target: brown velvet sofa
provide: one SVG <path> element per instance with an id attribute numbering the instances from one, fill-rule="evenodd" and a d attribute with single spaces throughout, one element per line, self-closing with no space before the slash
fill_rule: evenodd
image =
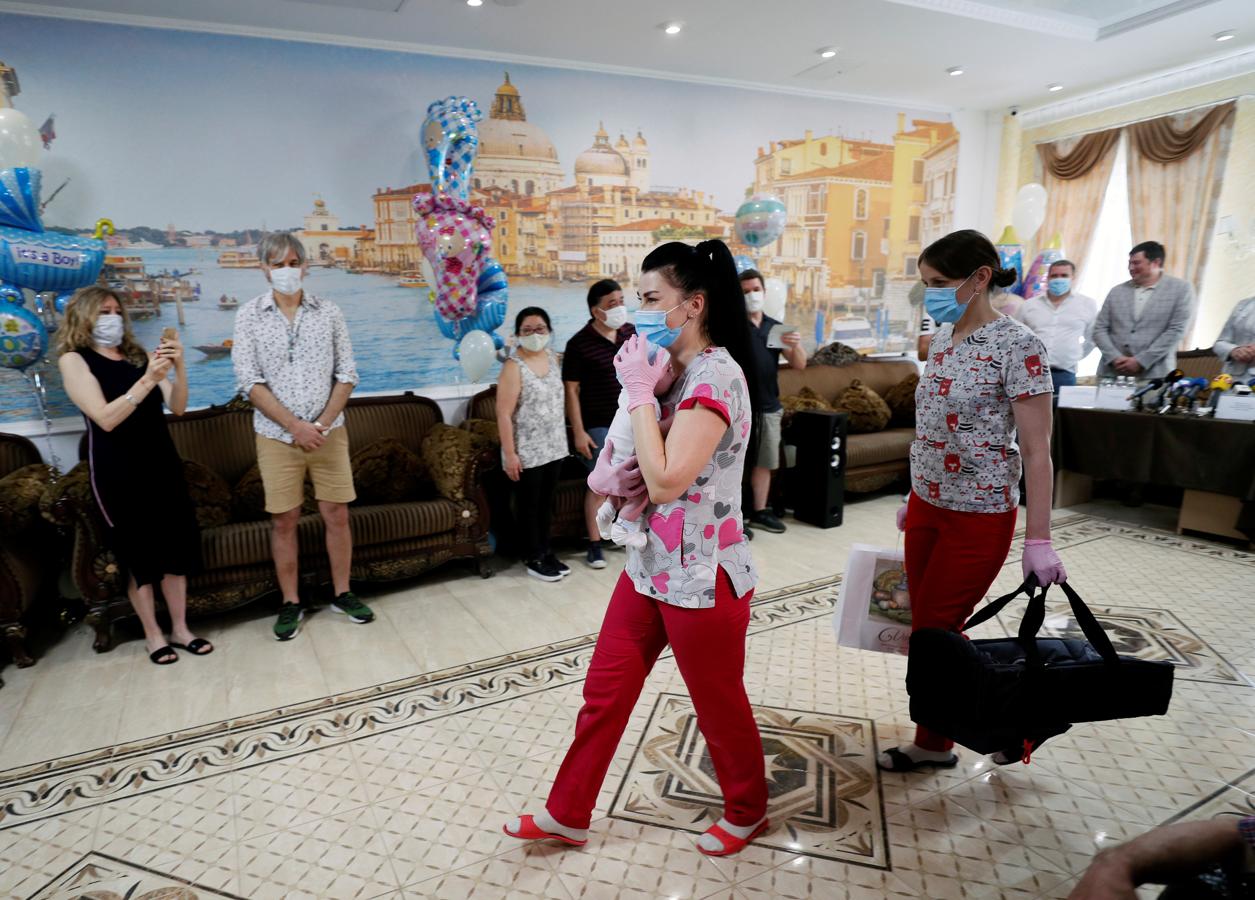
<path id="1" fill-rule="evenodd" d="M 587 537 L 583 503 L 586 492 L 587 471 L 577 457 L 573 455 L 564 460 L 554 500 L 550 536 L 554 538 L 581 540 Z M 497 454 L 497 470 L 487 477 L 487 487 L 493 497 L 494 520 L 511 521 L 509 510 L 509 482 L 500 470 L 499 441 L 492 450 Z M 496 384 L 472 396 L 468 407 L 466 427 L 473 427 L 475 421 L 487 421 L 496 424 Z M 503 529 L 496 529 L 500 541 Z"/>
<path id="2" fill-rule="evenodd" d="M 493 462 L 492 454 L 463 440 L 442 446 L 439 458 L 445 490 L 428 489 L 429 499 L 349 506 L 354 544 L 352 578 L 357 582 L 384 582 L 409 578 L 454 559 L 474 560 L 482 577 L 489 577 L 488 509 L 479 473 Z M 278 588 L 270 554 L 270 523 L 266 518 L 201 528 L 202 571 L 188 578 L 188 608 L 191 615 L 205 615 L 242 606 Z M 75 529 L 72 575 L 88 607 L 87 621 L 95 628 L 95 650 L 112 649 L 112 622 L 132 613 L 126 594 L 124 576 L 107 542 L 107 534 L 89 490 L 80 479 L 64 479 L 59 489 L 45 494 L 46 515 Z M 179 455 L 217 473 L 229 485 L 236 485 L 256 463 L 252 411 L 245 401 L 166 419 Z M 443 422 L 441 411 L 432 400 L 408 393 L 404 395 L 351 399 L 345 413 L 351 453 L 390 437 L 421 457 L 424 439 Z M 312 512 L 301 517 L 298 527 L 301 578 L 306 589 L 329 582 L 322 519 Z"/>
<path id="3" fill-rule="evenodd" d="M 879 490 L 909 476 L 909 447 L 915 436 L 914 427 L 891 427 L 879 432 L 848 435 L 845 491 L 853 493 L 864 493 Z M 796 395 L 806 386 L 834 405 L 842 392 L 856 379 L 883 397 L 887 390 L 919 370 L 914 361 L 901 359 L 887 360 L 863 360 L 844 366 L 810 366 L 804 369 L 781 368 L 779 375 L 779 390 L 781 397 Z"/>
<path id="4" fill-rule="evenodd" d="M 35 445 L 25 437 L 0 433 L 0 479 L 26 468 L 21 485 L 9 484 L 10 489 L 0 496 L 0 624 L 13 662 L 19 667 L 27 667 L 35 663 L 26 647 L 26 622 L 40 600 L 55 594 L 62 540 L 56 530 L 40 516 L 39 501 L 51 477 Z"/>

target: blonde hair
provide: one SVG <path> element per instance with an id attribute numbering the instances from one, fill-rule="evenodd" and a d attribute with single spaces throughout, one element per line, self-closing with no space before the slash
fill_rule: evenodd
<path id="1" fill-rule="evenodd" d="M 93 330 L 105 300 L 113 299 L 118 303 L 124 324 L 123 338 L 119 349 L 128 360 L 136 365 L 143 366 L 147 364 L 147 353 L 135 338 L 131 329 L 131 321 L 124 302 L 120 294 L 109 288 L 94 285 L 78 289 L 66 305 L 63 322 L 57 333 L 59 353 L 76 352 L 94 348 Z"/>

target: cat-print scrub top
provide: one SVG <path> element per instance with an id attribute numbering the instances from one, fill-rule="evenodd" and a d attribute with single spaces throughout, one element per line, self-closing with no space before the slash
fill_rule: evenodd
<path id="1" fill-rule="evenodd" d="M 1053 392 L 1046 351 L 1040 339 L 1023 324 L 1004 315 L 978 329 L 956 345 L 953 341 L 953 324 L 940 325 L 929 346 L 929 358 L 916 392 L 916 437 L 909 451 L 913 491 L 932 505 L 963 512 L 1003 513 L 1019 505 L 1019 483 L 1022 467 L 1012 402 L 1031 396 Z"/>
<path id="2" fill-rule="evenodd" d="M 741 510 L 742 478 L 752 418 L 745 376 L 736 361 L 723 348 L 708 348 L 693 361 L 661 401 L 663 418 L 700 404 L 717 413 L 728 425 L 711 459 L 678 499 L 655 507 L 646 515 L 647 545 L 641 549 L 629 548 L 626 571 L 638 592 L 679 607 L 706 608 L 715 606 L 715 585 L 719 566 L 727 572 L 736 596 L 741 598 L 757 584 L 757 574 L 743 529 Z"/>

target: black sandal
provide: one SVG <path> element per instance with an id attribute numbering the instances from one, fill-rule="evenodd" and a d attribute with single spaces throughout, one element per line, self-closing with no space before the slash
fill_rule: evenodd
<path id="1" fill-rule="evenodd" d="M 958 754 L 951 754 L 948 760 L 915 760 L 895 747 L 883 751 L 890 759 L 892 765 L 886 767 L 877 760 L 878 767 L 885 771 L 898 772 L 910 772 L 925 768 L 945 769 L 954 768 L 958 762 Z"/>
<path id="2" fill-rule="evenodd" d="M 178 655 L 171 645 L 166 645 L 148 654 L 150 659 L 155 664 L 161 666 L 173 664 L 178 661 Z"/>
<path id="3" fill-rule="evenodd" d="M 196 638 L 185 645 L 180 643 L 170 642 L 172 647 L 184 650 L 194 655 L 201 656 L 208 655 L 213 652 L 214 648 L 212 644 L 208 640 L 201 638 Z M 204 650 L 207 646 L 210 649 Z"/>

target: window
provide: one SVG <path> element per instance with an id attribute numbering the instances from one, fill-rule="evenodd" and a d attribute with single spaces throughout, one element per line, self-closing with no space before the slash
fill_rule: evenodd
<path id="1" fill-rule="evenodd" d="M 509 252 L 508 245 L 502 244 L 502 256 L 508 256 Z"/>
<path id="2" fill-rule="evenodd" d="M 828 147 L 827 143 L 821 142 L 820 147 L 820 156 L 826 156 L 828 151 Z"/>
<path id="3" fill-rule="evenodd" d="M 505 209 L 500 211 L 499 219 L 502 221 L 508 221 L 509 215 L 509 211 Z"/>
<path id="4" fill-rule="evenodd" d="M 508 228 L 503 227 L 501 230 L 501 236 L 503 237 L 507 237 L 508 235 Z"/>
<path id="5" fill-rule="evenodd" d="M 481 179 L 476 177 L 473 182 L 475 189 L 481 189 L 482 185 L 481 184 Z"/>
<path id="6" fill-rule="evenodd" d="M 807 256 L 812 259 L 820 256 L 820 231 L 817 229 L 811 229 L 807 231 L 808 239 L 808 251 Z"/>
<path id="7" fill-rule="evenodd" d="M 867 236 L 865 231 L 860 230 L 856 230 L 852 233 L 851 246 L 851 259 L 857 261 L 864 260 L 866 255 L 866 248 Z"/>
<path id="8" fill-rule="evenodd" d="M 921 159 L 917 159 L 913 161 L 913 183 L 918 184 L 922 184 L 924 180 L 924 161 Z"/>
<path id="9" fill-rule="evenodd" d="M 791 174 L 791 159 L 785 158 L 780 160 L 779 170 L 781 175 L 787 175 Z"/>
<path id="10" fill-rule="evenodd" d="M 326 223 L 322 223 L 321 226 L 321 230 L 324 231 L 328 231 L 330 226 Z"/>
<path id="11" fill-rule="evenodd" d="M 823 184 L 809 187 L 807 195 L 807 204 L 806 213 L 809 215 L 821 215 L 825 212 L 826 194 L 826 190 Z"/>
<path id="12" fill-rule="evenodd" d="M 874 269 L 872 275 L 872 298 L 883 298 L 886 284 L 886 273 L 884 269 Z"/>
<path id="13" fill-rule="evenodd" d="M 861 188 L 855 190 L 854 205 L 854 218 L 857 220 L 866 220 L 868 217 L 868 190 Z"/>
<path id="14" fill-rule="evenodd" d="M 529 196 L 533 195 L 535 191 L 535 186 L 534 181 L 529 179 L 525 184 L 525 193 Z"/>
<path id="15" fill-rule="evenodd" d="M 904 259 L 904 275 L 908 277 L 913 277 L 918 276 L 917 256 L 906 256 Z"/>
<path id="16" fill-rule="evenodd" d="M 887 238 L 890 236 L 890 228 L 891 222 L 890 217 L 885 217 L 883 221 L 884 221 L 884 237 Z"/>
<path id="17" fill-rule="evenodd" d="M 917 243 L 920 239 L 920 215 L 912 215 L 909 220 L 908 241 Z"/>
<path id="18" fill-rule="evenodd" d="M 517 179 L 512 179 L 511 184 L 511 188 L 514 193 L 519 193 L 519 183 Z"/>

